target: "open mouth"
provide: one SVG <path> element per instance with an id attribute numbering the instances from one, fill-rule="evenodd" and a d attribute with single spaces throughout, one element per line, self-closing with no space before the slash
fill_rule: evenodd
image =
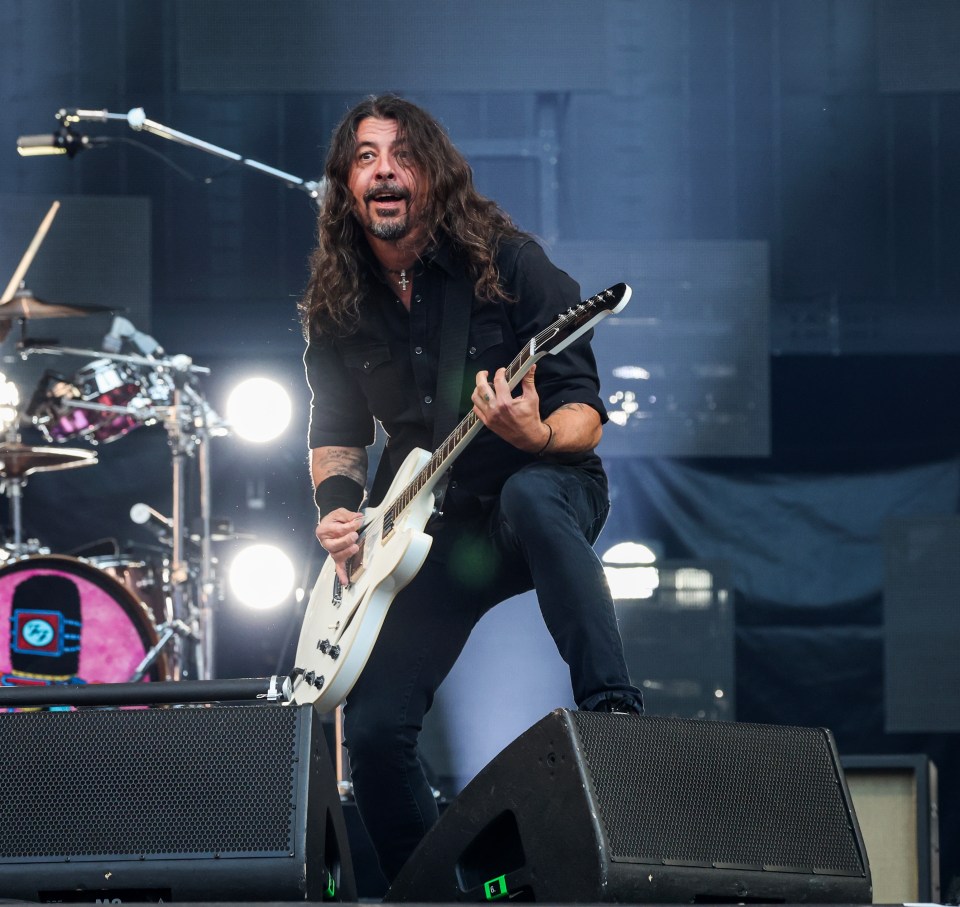
<path id="1" fill-rule="evenodd" d="M 397 186 L 391 186 L 389 187 L 380 187 L 368 191 L 365 195 L 365 202 L 385 206 L 394 206 L 409 200 L 409 193 Z"/>

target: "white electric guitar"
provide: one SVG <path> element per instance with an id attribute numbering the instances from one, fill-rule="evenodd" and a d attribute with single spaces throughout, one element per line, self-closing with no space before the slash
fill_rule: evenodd
<path id="1" fill-rule="evenodd" d="M 311 595 L 301 629 L 292 680 L 294 699 L 298 704 L 315 703 L 320 711 L 331 711 L 344 700 L 364 668 L 393 598 L 413 579 L 425 561 L 433 539 L 424 530 L 434 513 L 436 485 L 483 424 L 471 410 L 433 454 L 421 449 L 412 450 L 402 464 L 380 506 L 366 509 L 359 539 L 360 552 L 347 562 L 349 584 L 339 582 L 332 557 L 326 559 Z M 506 370 L 507 383 L 512 390 L 537 360 L 548 354 L 557 354 L 607 315 L 623 310 L 631 295 L 631 288 L 622 282 L 569 309 L 552 324 L 529 341 Z"/>

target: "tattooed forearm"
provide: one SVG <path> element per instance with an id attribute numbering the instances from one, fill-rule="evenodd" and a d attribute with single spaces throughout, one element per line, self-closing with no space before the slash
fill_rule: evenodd
<path id="1" fill-rule="evenodd" d="M 596 411 L 590 406 L 586 404 L 577 402 L 574 402 L 566 404 L 559 407 L 555 412 L 571 411 L 595 413 Z"/>
<path id="2" fill-rule="evenodd" d="M 368 460 L 366 448 L 340 447 L 330 446 L 312 449 L 311 454 L 311 475 L 315 486 L 330 476 L 341 475 L 349 477 L 362 486 L 366 483 Z"/>
<path id="3" fill-rule="evenodd" d="M 578 402 L 570 402 L 559 407 L 544 420 L 553 431 L 549 444 L 549 452 L 556 455 L 567 453 L 577 453 L 593 449 L 599 444 L 602 434 L 602 427 L 600 417 L 596 409 L 586 404 Z"/>

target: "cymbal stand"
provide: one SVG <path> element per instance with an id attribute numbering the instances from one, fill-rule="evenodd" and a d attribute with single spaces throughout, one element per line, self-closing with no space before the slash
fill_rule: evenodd
<path id="1" fill-rule="evenodd" d="M 175 636 L 179 638 L 190 638 L 193 634 L 193 630 L 181 620 L 173 619 L 161 625 L 157 642 L 146 654 L 129 679 L 131 683 L 140 681 L 157 659 L 164 648 Z"/>
<path id="2" fill-rule="evenodd" d="M 171 404 L 144 407 L 116 406 L 81 400 L 61 400 L 60 406 L 133 415 L 142 419 L 162 418 L 171 452 L 172 492 L 170 588 L 173 621 L 162 629 L 162 639 L 147 655 L 137 671 L 146 671 L 162 646 L 173 640 L 175 644 L 175 661 L 184 666 L 182 638 L 192 642 L 192 655 L 185 670 L 194 675 L 191 679 L 208 680 L 213 678 L 214 625 L 213 606 L 216 596 L 211 543 L 211 519 L 209 441 L 214 435 L 227 433 L 220 420 L 193 383 L 195 376 L 210 374 L 210 369 L 195 365 L 188 356 L 180 355 L 159 359 L 153 357 L 79 348 L 21 344 L 18 352 L 23 360 L 32 355 L 76 355 L 127 363 L 167 373 L 173 388 Z M 187 460 L 195 454 L 197 458 L 201 527 L 199 571 L 192 571 L 186 545 L 190 539 L 187 526 L 186 479 Z M 13 513 L 19 514 L 19 488 L 10 493 Z M 192 585 L 198 587 L 194 595 Z"/>
<path id="3" fill-rule="evenodd" d="M 13 531 L 13 542 L 12 546 L 14 555 L 18 557 L 23 553 L 24 549 L 22 537 L 22 490 L 23 480 L 19 477 L 9 477 L 4 480 L 5 492 L 9 502 L 10 515 Z"/>
<path id="4" fill-rule="evenodd" d="M 175 375 L 173 403 L 165 423 L 172 458 L 171 580 L 174 622 L 180 621 L 187 626 L 194 645 L 193 662 L 197 679 L 206 680 L 213 678 L 215 632 L 213 606 L 216 593 L 212 564 L 211 531 L 209 443 L 215 415 L 202 396 L 190 383 L 185 372 Z M 197 596 L 190 595 L 191 571 L 185 543 L 190 540 L 186 522 L 186 466 L 188 458 L 195 455 L 198 463 L 199 497 L 201 528 L 199 574 L 197 578 Z"/>

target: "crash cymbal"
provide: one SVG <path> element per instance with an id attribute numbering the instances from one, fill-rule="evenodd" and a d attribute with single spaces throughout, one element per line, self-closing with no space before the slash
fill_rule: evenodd
<path id="1" fill-rule="evenodd" d="M 50 303 L 38 298 L 27 288 L 21 288 L 10 299 L 0 305 L 0 320 L 9 320 L 26 319 L 30 320 L 72 317 L 84 317 L 95 314 L 111 312 L 115 310 L 106 306 L 81 306 Z"/>
<path id="2" fill-rule="evenodd" d="M 0 443 L 0 478 L 11 479 L 20 479 L 38 472 L 53 471 L 97 464 L 96 452 L 81 449 L 28 446 L 17 442 Z"/>

